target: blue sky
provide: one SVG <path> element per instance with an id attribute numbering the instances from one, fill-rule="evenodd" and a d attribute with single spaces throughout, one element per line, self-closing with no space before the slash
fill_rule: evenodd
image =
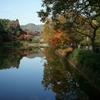
<path id="1" fill-rule="evenodd" d="M 33 23 L 37 25 L 40 24 L 42 24 L 42 22 L 40 22 L 40 18 L 39 18 L 37 13 L 36 12 L 41 10 L 42 8 L 41 9 L 42 0 L 0 0 L 0 19 L 4 18 L 7 19 L 14 20 L 19 19 L 20 25 L 24 25 L 29 23 Z"/>

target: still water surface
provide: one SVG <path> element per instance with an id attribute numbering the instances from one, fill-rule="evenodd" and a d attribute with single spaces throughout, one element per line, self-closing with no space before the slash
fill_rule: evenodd
<path id="1" fill-rule="evenodd" d="M 83 90 L 82 90 L 80 86 L 72 76 L 70 72 L 66 69 L 69 69 L 66 67 L 64 67 L 69 65 L 65 65 L 64 60 L 59 57 L 50 49 L 45 49 L 47 50 L 41 49 L 27 49 L 23 50 L 5 49 L 0 49 L 0 100 L 97 100 L 96 95 L 94 98 L 89 95 Z"/>
<path id="2" fill-rule="evenodd" d="M 44 60 L 41 61 L 41 58 L 37 57 L 32 59 L 26 58 L 28 57 L 23 57 L 20 62 L 19 68 L 18 69 L 14 68 L 7 69 L 5 70 L 1 70 L 0 73 L 0 100 L 54 100 L 54 98 L 55 92 L 54 94 L 51 90 L 49 91 L 44 91 L 43 87 L 41 83 L 43 76 L 43 63 L 46 61 Z"/>

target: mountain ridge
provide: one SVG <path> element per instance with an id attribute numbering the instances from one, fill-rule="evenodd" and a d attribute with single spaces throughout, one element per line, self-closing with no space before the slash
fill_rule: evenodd
<path id="1" fill-rule="evenodd" d="M 38 25 L 37 25 L 33 23 L 29 23 L 25 25 L 20 25 L 20 27 L 24 30 L 28 29 L 29 30 L 41 32 L 43 31 L 43 25 L 42 24 Z"/>

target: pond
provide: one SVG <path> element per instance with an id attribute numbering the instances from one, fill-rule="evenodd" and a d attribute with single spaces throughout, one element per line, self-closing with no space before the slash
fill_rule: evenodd
<path id="1" fill-rule="evenodd" d="M 100 100 L 99 93 L 93 88 L 84 80 L 80 74 L 76 74 L 77 72 L 72 71 L 67 61 L 63 58 L 59 56 L 50 48 L 37 48 L 19 49 L 4 48 L 0 49 L 0 100 L 96 100 Z"/>

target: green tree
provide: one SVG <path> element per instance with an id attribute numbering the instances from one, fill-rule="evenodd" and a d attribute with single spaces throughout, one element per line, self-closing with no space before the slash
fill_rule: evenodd
<path id="1" fill-rule="evenodd" d="M 5 39 L 10 39 L 14 37 L 16 37 L 20 35 L 20 28 L 18 19 L 15 20 L 17 21 L 13 21 L 6 19 L 0 19 L 0 33 L 1 39 L 7 38 Z"/>
<path id="2" fill-rule="evenodd" d="M 46 22 L 46 18 L 48 17 L 52 19 L 52 20 L 58 24 L 55 25 L 57 29 L 58 28 L 61 27 L 67 31 L 74 30 L 78 33 L 83 34 L 87 37 L 89 37 L 91 41 L 93 49 L 94 52 L 95 44 L 94 45 L 95 41 L 95 40 L 98 28 L 100 27 L 100 5 L 99 0 L 91 0 L 93 1 L 89 0 L 43 0 L 43 4 L 42 5 L 43 9 L 38 12 L 37 12 L 39 17 L 41 18 L 41 21 Z M 59 23 L 61 22 L 57 19 L 57 15 L 63 15 L 67 21 L 65 22 L 67 23 Z M 81 20 L 79 23 L 79 19 Z M 84 34 L 85 32 L 88 34 Z M 87 30 L 89 32 L 86 32 Z"/>

